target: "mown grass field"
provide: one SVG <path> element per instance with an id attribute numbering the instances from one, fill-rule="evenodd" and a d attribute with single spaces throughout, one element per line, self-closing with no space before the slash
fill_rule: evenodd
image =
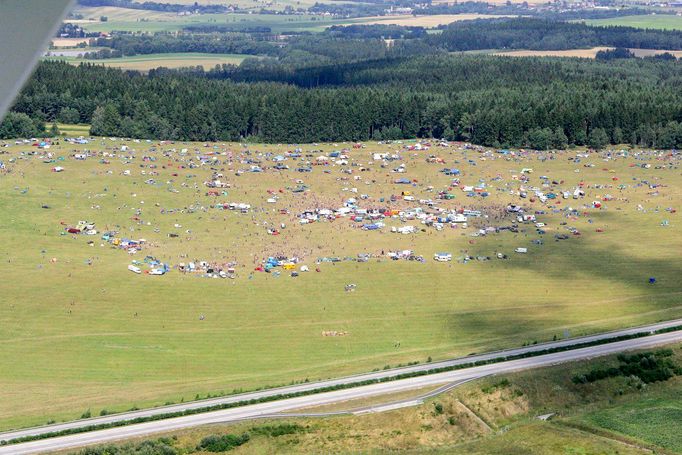
<path id="1" fill-rule="evenodd" d="M 559 152 L 552 160 L 540 161 L 543 153 L 514 158 L 451 147 L 418 152 L 404 151 L 401 144 L 369 144 L 365 149 L 350 149 L 350 144 L 305 145 L 303 151 L 348 149 L 351 161 L 368 165 L 372 151 L 399 151 L 409 171 L 399 175 L 375 162 L 367 172 L 341 173 L 342 166 L 315 166 L 312 173 L 295 173 L 298 161 L 289 160 L 292 171 L 234 174 L 250 166 L 236 161 L 214 165 L 233 186 L 222 196 L 207 196 L 203 182 L 211 176 L 210 165 L 189 169 L 189 156 L 210 151 L 238 155 L 244 150 L 239 144 L 168 144 L 126 143 L 134 152 L 120 153 L 121 141 L 97 139 L 86 145 L 61 144 L 48 150 L 63 161 L 44 163 L 31 144 L 5 147 L 0 158 L 11 172 L 0 175 L 0 260 L 4 265 L 0 304 L 0 364 L 12 367 L 0 369 L 0 429 L 78 418 L 85 409 L 117 411 L 243 389 L 337 376 L 396 364 L 442 358 L 589 333 L 682 316 L 680 214 L 665 211 L 682 201 L 679 161 L 664 154 L 604 160 L 595 153 L 575 164 L 576 151 Z M 308 208 L 341 206 L 347 198 L 367 194 L 363 207 L 383 205 L 379 200 L 409 189 L 417 199 L 432 198 L 452 180 L 438 171 L 444 166 L 459 166 L 465 186 L 486 179 L 491 196 L 471 198 L 456 188 L 454 200 L 438 201 L 441 207 L 502 207 L 512 201 L 549 214 L 537 216 L 548 225 L 543 237 L 529 224 L 524 232 L 472 237 L 475 227 L 403 235 L 387 232 L 401 221 L 389 218 L 383 231 L 363 231 L 348 219 L 299 225 L 297 215 Z M 520 184 L 512 178 L 524 167 L 533 168 L 532 185 L 544 174 L 572 189 L 580 182 L 613 187 L 587 188 L 585 200 L 559 200 L 555 207 L 579 206 L 583 216 L 567 218 L 539 202 L 508 194 Z M 237 261 L 236 280 L 212 279 L 172 272 L 164 276 L 135 275 L 126 269 L 132 258 L 140 260 L 149 254 L 173 265 L 192 260 Z M 100 231 L 114 229 L 131 238 L 146 238 L 147 246 L 135 256 L 109 246 L 97 236 L 64 235 L 64 225 L 91 220 Z M 302 256 L 312 271 L 295 278 L 251 271 L 265 257 L 277 254 Z M 358 253 L 411 249 L 426 258 L 426 263 L 373 259 L 368 262 L 315 263 L 318 256 L 356 257 Z M 219 202 L 249 202 L 255 210 L 245 215 L 210 207 Z M 76 162 L 71 154 L 84 149 L 117 154 L 106 165 L 99 156 Z M 250 157 L 293 150 L 293 146 L 249 145 Z M 505 252 L 511 259 L 457 263 L 464 252 L 473 256 Z M 583 233 L 556 243 L 553 234 L 567 232 L 561 221 Z M 436 263 L 430 258 L 439 250 L 453 253 L 453 263 Z M 600 210 L 586 207 L 608 193 L 615 197 Z M 299 178 L 311 188 L 307 193 L 291 193 Z M 416 186 L 392 184 L 398 176 L 417 180 Z M 428 154 L 440 155 L 448 164 L 426 163 Z M 287 225 L 277 237 L 265 231 L 282 223 Z M 323 331 L 348 331 L 347 336 L 322 336 Z M 398 200 L 393 207 L 414 207 L 414 202 Z M 528 255 L 512 253 L 515 247 L 528 247 Z M 343 291 L 348 283 L 358 284 L 355 292 Z M 143 154 L 156 158 L 155 162 L 142 161 Z M 269 189 L 280 198 L 271 204 Z M 657 277 L 657 285 L 648 285 L 649 276 Z M 641 181 L 662 185 L 653 190 Z M 58 164 L 65 172 L 50 172 Z M 492 222 L 509 225 L 511 219 Z M 544 245 L 532 244 L 544 237 Z"/>
<path id="2" fill-rule="evenodd" d="M 235 449 L 233 453 L 382 453 L 391 452 L 447 454 L 616 454 L 681 453 L 680 434 L 682 427 L 680 416 L 682 380 L 679 376 L 638 389 L 625 377 L 603 380 L 590 384 L 575 384 L 570 380 L 575 373 L 617 364 L 613 356 L 601 359 L 586 361 L 489 378 L 466 384 L 429 400 L 422 405 L 382 413 L 313 418 L 263 420 L 227 425 L 218 425 L 192 429 L 165 436 L 168 443 L 180 453 L 185 448 L 194 448 L 208 435 L 240 434 L 249 433 L 251 438 L 247 443 Z M 424 390 L 375 398 L 370 403 L 386 403 L 419 396 Z M 331 408 L 313 408 L 310 412 L 349 410 L 368 403 L 346 402 Z M 682 360 L 680 345 L 673 345 L 674 358 L 679 366 Z M 549 421 L 540 421 L 536 416 L 555 414 Z"/>
<path id="3" fill-rule="evenodd" d="M 614 18 L 590 20 L 585 21 L 588 25 L 607 26 L 627 26 L 641 28 L 659 29 L 678 30 L 682 30 L 682 16 L 672 15 L 643 15 L 625 16 Z"/>
<path id="4" fill-rule="evenodd" d="M 126 70 L 133 70 L 145 72 L 158 67 L 175 68 L 194 66 L 201 66 L 207 70 L 217 65 L 226 64 L 231 64 L 238 65 L 246 58 L 250 56 L 235 54 L 186 53 L 165 53 L 161 54 L 149 54 L 117 58 L 92 60 L 76 57 L 64 57 L 60 56 L 50 57 L 44 57 L 45 59 L 58 60 L 63 60 L 75 65 L 82 63 L 87 63 L 119 68 Z"/>
<path id="5" fill-rule="evenodd" d="M 242 8 L 250 8 L 255 10 L 257 9 L 266 8 L 270 10 L 281 10 L 288 6 L 295 8 L 306 8 L 315 4 L 317 0 L 237 0 L 228 4 L 232 5 L 236 5 Z M 198 5 L 220 5 L 225 6 L 226 2 L 223 0 L 202 0 L 198 1 Z M 174 3 L 180 4 L 191 5 L 195 5 L 195 0 L 178 0 Z M 336 0 L 323 0 L 319 3 L 332 3 Z M 360 1 L 344 1 L 344 3 L 364 3 Z M 138 3 L 144 3 L 145 0 L 134 0 Z"/>
<path id="6" fill-rule="evenodd" d="M 610 49 L 607 47 L 593 47 L 595 48 L 583 49 L 553 50 L 518 50 L 497 52 L 493 55 L 515 57 L 567 57 L 590 58 L 595 58 L 598 51 Z"/>
<path id="7" fill-rule="evenodd" d="M 603 50 L 614 49 L 607 47 L 593 47 L 595 48 L 583 49 L 553 50 L 515 50 L 511 51 L 495 52 L 494 55 L 516 57 L 567 57 L 590 58 L 595 58 L 598 52 Z M 682 56 L 682 51 L 676 50 L 637 49 L 633 48 L 629 50 L 637 57 L 648 57 L 667 52 L 679 58 Z"/>
<path id="8" fill-rule="evenodd" d="M 319 32 L 332 25 L 367 24 L 396 24 L 432 28 L 457 21 L 479 19 L 493 16 L 477 14 L 442 15 L 424 16 L 402 16 L 368 17 L 349 19 L 334 19 L 311 15 L 241 14 L 207 14 L 187 16 L 180 16 L 170 13 L 112 7 L 98 7 L 94 8 L 78 8 L 75 12 L 83 15 L 85 19 L 69 21 L 78 23 L 85 29 L 92 32 L 128 31 L 133 32 L 143 32 L 178 31 L 187 26 L 206 25 L 228 25 L 236 30 L 257 27 L 270 27 L 273 32 L 294 31 L 302 31 Z M 303 7 L 294 0 L 276 2 L 269 6 L 256 1 L 251 3 L 260 7 L 274 8 L 288 6 Z M 105 23 L 99 20 L 102 15 L 109 19 Z M 310 0 L 311 3 L 304 3 L 304 7 L 310 6 L 316 2 Z"/>
<path id="9" fill-rule="evenodd" d="M 59 123 L 58 126 L 60 133 L 70 137 L 89 136 L 90 125 L 84 124 L 67 124 Z"/>
<path id="10" fill-rule="evenodd" d="M 178 31 L 189 25 L 226 25 L 238 30 L 246 28 L 259 27 L 270 27 L 274 33 L 285 31 L 319 31 L 328 26 L 348 21 L 332 19 L 309 15 L 241 14 L 226 13 L 222 14 L 206 14 L 186 16 L 179 16 L 175 14 L 160 12 L 113 7 L 99 7 L 95 8 L 76 8 L 75 13 L 83 14 L 84 20 L 69 20 L 77 23 L 89 32 L 105 32 L 118 31 L 145 32 Z M 99 20 L 102 15 L 107 16 L 108 20 L 104 23 Z"/>
<path id="11" fill-rule="evenodd" d="M 411 16 L 383 16 L 362 18 L 349 21 L 349 23 L 377 24 L 388 25 L 413 26 L 419 26 L 427 28 L 434 28 L 440 25 L 444 25 L 459 21 L 507 17 L 514 17 L 514 16 L 475 14 L 445 14 L 443 15 Z"/>
<path id="12" fill-rule="evenodd" d="M 56 48 L 68 48 L 75 47 L 82 43 L 88 43 L 89 39 L 83 38 L 54 38 L 51 42 L 52 46 Z"/>

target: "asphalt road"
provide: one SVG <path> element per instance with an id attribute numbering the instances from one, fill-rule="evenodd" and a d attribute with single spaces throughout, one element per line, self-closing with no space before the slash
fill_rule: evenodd
<path id="1" fill-rule="evenodd" d="M 147 436 L 155 433 L 173 431 L 201 425 L 231 422 L 242 420 L 276 416 L 296 409 L 324 405 L 390 393 L 395 393 L 428 386 L 466 381 L 490 375 L 505 373 L 601 356 L 628 350 L 646 348 L 658 345 L 682 341 L 682 331 L 667 333 L 567 351 L 435 374 L 329 392 L 321 393 L 211 412 L 120 427 L 40 440 L 0 447 L 0 455 L 11 454 L 16 455 L 37 453 L 60 450 L 136 437 Z M 36 434 L 35 430 L 1 434 L 0 439 L 7 439 L 7 435 L 21 433 Z M 85 422 L 90 424 L 94 418 Z M 435 364 L 428 364 L 430 369 Z M 472 360 L 468 357 L 464 362 Z"/>

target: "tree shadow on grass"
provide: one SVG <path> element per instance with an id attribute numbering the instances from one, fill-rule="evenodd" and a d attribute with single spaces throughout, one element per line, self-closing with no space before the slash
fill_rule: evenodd
<path id="1" fill-rule="evenodd" d="M 594 230 L 598 225 L 618 226 L 615 213 L 603 212 L 589 215 L 594 221 L 592 231 L 580 236 L 568 234 L 568 239 L 556 241 L 553 232 L 542 235 L 528 234 L 529 255 L 514 255 L 497 272 L 511 274 L 518 270 L 530 271 L 538 277 L 538 281 L 531 280 L 520 289 L 508 290 L 520 304 L 496 310 L 495 302 L 491 302 L 490 309 L 450 315 L 447 325 L 455 341 L 465 338 L 481 339 L 480 346 L 504 347 L 512 343 L 521 344 L 579 335 L 673 318 L 682 316 L 682 254 L 670 254 L 658 241 L 654 247 L 662 252 L 659 257 L 649 253 L 642 244 L 613 247 L 607 242 L 601 242 Z M 679 243 L 674 236 L 676 231 L 661 228 L 661 235 L 671 236 L 670 248 L 679 248 Z M 558 281 L 561 285 L 558 291 L 555 287 L 546 295 L 543 284 L 555 286 Z M 542 246 L 530 244 L 531 239 L 541 238 L 545 241 Z M 500 284 L 490 282 L 491 290 Z M 650 283 L 650 277 L 656 278 L 656 283 Z"/>

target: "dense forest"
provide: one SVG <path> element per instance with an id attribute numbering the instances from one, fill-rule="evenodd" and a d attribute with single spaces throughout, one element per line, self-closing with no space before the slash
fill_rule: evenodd
<path id="1" fill-rule="evenodd" d="M 443 28 L 442 33 L 429 35 L 424 39 L 429 46 L 450 51 L 462 51 L 486 49 L 515 49 L 554 50 L 580 48 L 588 48 L 598 46 L 609 46 L 629 48 L 682 50 L 682 31 L 641 29 L 621 26 L 601 27 L 590 26 L 580 23 L 558 22 L 546 19 L 518 18 L 516 19 L 499 19 L 455 22 Z"/>
<path id="2" fill-rule="evenodd" d="M 267 35 L 260 40 L 250 34 L 233 32 L 227 33 L 193 34 L 174 35 L 162 33 L 153 35 L 145 34 L 136 35 L 128 34 L 118 34 L 111 37 L 101 37 L 93 40 L 93 46 L 107 48 L 99 51 L 86 53 L 85 57 L 90 59 L 111 58 L 143 54 L 162 53 L 193 52 L 223 54 L 231 53 L 253 55 L 264 55 L 277 56 L 281 54 L 280 48 L 267 42 Z"/>
<path id="3" fill-rule="evenodd" d="M 154 71 L 147 75 L 88 65 L 76 67 L 56 62 L 43 62 L 17 100 L 14 110 L 25 121 L 49 122 L 67 117 L 92 124 L 91 134 L 161 139 L 203 140 L 245 140 L 292 143 L 422 137 L 443 137 L 499 147 L 561 148 L 573 144 L 600 147 L 610 143 L 629 143 L 666 148 L 682 147 L 682 62 L 647 59 L 600 61 L 441 55 L 333 65 L 299 72 L 277 73 L 276 82 L 267 81 L 268 71 L 261 71 L 264 81 L 247 83 L 196 76 L 196 72 Z M 321 84 L 320 76 L 328 75 L 334 84 Z"/>

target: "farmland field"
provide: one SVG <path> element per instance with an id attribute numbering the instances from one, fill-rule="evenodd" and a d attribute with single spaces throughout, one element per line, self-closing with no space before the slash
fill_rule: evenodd
<path id="1" fill-rule="evenodd" d="M 89 40 L 85 38 L 53 38 L 51 42 L 53 46 L 58 48 L 63 47 L 75 47 L 79 44 L 83 43 L 87 43 Z"/>
<path id="2" fill-rule="evenodd" d="M 584 22 L 589 25 L 602 26 L 627 26 L 641 28 L 657 29 L 682 30 L 682 16 L 672 15 L 637 15 L 633 16 L 625 16 L 614 18 L 590 20 Z"/>
<path id="3" fill-rule="evenodd" d="M 618 406 L 597 411 L 585 416 L 582 420 L 592 425 L 614 431 L 651 443 L 668 448 L 677 453 L 682 452 L 682 437 L 679 426 L 670 424 L 682 422 L 682 401 L 673 396 L 650 398 L 631 403 L 626 406 Z"/>
<path id="4" fill-rule="evenodd" d="M 457 2 L 453 0 L 432 0 L 432 4 L 436 5 L 441 4 L 456 4 Z M 507 2 L 507 0 L 488 0 L 487 3 L 498 6 L 501 5 L 505 5 Z M 525 3 L 523 0 L 510 0 L 510 3 L 515 4 Z M 531 1 L 526 3 L 530 4 L 528 5 L 533 5 L 543 3 L 540 1 Z"/>
<path id="5" fill-rule="evenodd" d="M 7 143 L 0 158 L 7 168 L 0 176 L 1 238 L 0 257 L 4 265 L 0 319 L 0 364 L 13 367 L 0 369 L 0 425 L 2 429 L 76 418 L 88 409 L 118 411 L 243 389 L 337 376 L 402 363 L 447 357 L 589 333 L 682 316 L 679 205 L 682 195 L 678 154 L 633 151 L 597 154 L 574 151 L 506 155 L 456 144 L 419 151 L 405 148 L 415 143 L 367 144 L 366 148 L 352 148 L 350 144 L 302 145 L 303 159 L 329 163 L 312 167 L 312 172 L 295 172 L 303 161 L 284 157 L 289 170 L 275 171 L 272 157 L 295 150 L 295 146 L 126 142 L 97 138 L 86 144 L 64 143 L 42 151 L 30 144 Z M 374 231 L 347 217 L 300 224 L 300 213 L 317 209 L 343 207 L 352 197 L 360 207 L 388 207 L 397 211 L 432 210 L 418 200 L 434 200 L 436 207 L 479 209 L 489 218 L 471 218 L 467 227 L 437 229 L 414 220 L 386 217 L 385 226 Z M 504 211 L 508 203 L 522 204 L 546 224 L 541 235 L 532 223 L 519 225 L 519 231 L 479 232 L 487 226 L 510 226 L 516 218 Z M 279 267 L 274 274 L 255 271 L 268 256 L 298 256 L 310 270 L 295 277 Z M 180 263 L 234 263 L 236 279 L 209 278 L 210 272 L 181 273 Z M 582 181 L 585 197 L 542 200 L 517 196 L 520 187 L 573 191 Z M 143 269 L 146 255 L 168 264 L 171 271 L 162 276 L 132 273 L 127 268 L 134 259 Z M 120 238 L 145 239 L 142 249 L 134 254 L 112 246 L 101 234 L 114 230 Z M 460 168 L 461 187 L 485 182 L 486 194 L 462 190 L 440 171 L 444 166 Z M 232 186 L 210 193 L 205 184 L 215 171 Z M 95 223 L 95 236 L 66 232 L 81 220 Z M 316 158 L 344 148 L 350 164 L 337 164 Z M 387 252 L 406 250 L 422 256 L 425 261 L 391 260 Z M 372 152 L 389 152 L 402 158 L 385 164 L 373 160 Z M 248 203 L 247 213 L 221 208 L 227 203 Z M 392 233 L 390 227 L 417 226 L 413 234 Z M 452 253 L 452 262 L 433 261 L 436 252 Z M 372 255 L 368 261 L 346 260 L 364 253 Z M 435 199 L 440 191 L 450 192 L 452 199 Z M 77 151 L 92 155 L 83 160 L 73 159 Z M 446 163 L 426 162 L 430 154 Z M 519 247 L 527 248 L 526 255 L 512 252 Z M 263 172 L 249 172 L 258 162 Z"/>
<path id="6" fill-rule="evenodd" d="M 582 49 L 552 50 L 518 50 L 497 52 L 493 55 L 516 57 L 568 57 L 591 58 L 595 58 L 598 51 L 610 49 L 607 47 L 594 47 L 596 48 Z"/>
<path id="7" fill-rule="evenodd" d="M 183 53 L 165 53 L 163 54 L 149 54 L 118 58 L 90 60 L 74 57 L 46 57 L 46 59 L 63 60 L 76 65 L 82 62 L 119 68 L 127 70 L 147 71 L 151 69 L 160 67 L 175 68 L 193 66 L 202 66 L 206 69 L 210 69 L 216 65 L 223 64 L 233 64 L 237 65 L 243 61 L 246 57 L 254 57 L 234 54 Z"/>
<path id="8" fill-rule="evenodd" d="M 395 16 L 373 17 L 355 19 L 349 22 L 350 23 L 376 24 L 408 26 L 419 26 L 427 28 L 433 28 L 440 25 L 444 25 L 459 21 L 508 17 L 514 16 L 475 14 L 453 14 L 449 15 L 437 15 L 415 16 Z"/>
<path id="9" fill-rule="evenodd" d="M 348 22 L 348 21 L 328 19 L 317 16 L 288 16 L 268 14 L 205 14 L 190 16 L 174 16 L 161 20 L 114 20 L 110 19 L 106 22 L 82 20 L 77 22 L 86 30 L 92 32 L 109 32 L 114 31 L 147 32 L 178 31 L 189 25 L 229 25 L 236 30 L 254 27 L 270 27 L 274 32 L 307 30 L 312 31 L 319 31 L 331 25 Z M 138 12 L 142 10 L 126 10 Z"/>
<path id="10" fill-rule="evenodd" d="M 80 8 L 76 11 L 87 19 L 79 20 L 71 20 L 90 32 L 104 32 L 119 31 L 142 32 L 176 31 L 190 25 L 229 25 L 237 30 L 252 27 L 270 27 L 274 32 L 289 31 L 302 31 L 319 32 L 332 25 L 367 24 L 394 24 L 406 26 L 420 26 L 432 28 L 442 24 L 446 24 L 458 21 L 508 16 L 494 16 L 479 14 L 436 15 L 424 16 L 405 16 L 367 17 L 347 19 L 334 19 L 311 15 L 311 16 L 260 14 L 207 14 L 188 16 L 178 16 L 174 14 L 112 7 L 100 7 L 96 8 Z M 99 16 L 107 16 L 109 21 L 99 22 Z"/>
<path id="11" fill-rule="evenodd" d="M 77 7 L 74 12 L 83 16 L 83 19 L 77 20 L 68 20 L 68 22 L 83 23 L 90 21 L 99 21 L 102 16 L 107 17 L 108 21 L 167 21 L 177 19 L 177 14 L 173 13 L 146 10 L 104 6 L 104 7 Z"/>
<path id="12" fill-rule="evenodd" d="M 614 49 L 609 47 L 593 47 L 595 48 L 583 49 L 553 50 L 518 50 L 498 52 L 494 53 L 494 55 L 517 57 L 568 57 L 591 58 L 595 58 L 598 52 L 603 50 Z M 639 49 L 630 49 L 636 57 L 648 57 L 667 52 L 679 58 L 682 56 L 682 51 L 678 50 Z"/>
<path id="13" fill-rule="evenodd" d="M 266 8 L 270 10 L 275 10 L 282 9 L 289 5 L 295 8 L 305 8 L 313 5 L 319 0 L 236 0 L 229 3 L 231 5 L 236 5 L 242 8 L 250 8 L 257 9 Z M 222 0 L 200 0 L 196 2 L 200 5 L 219 5 L 224 6 L 228 3 Z M 177 0 L 173 3 L 177 4 L 194 5 L 196 0 Z M 337 0 L 322 0 L 318 3 L 333 3 Z M 364 3 L 360 1 L 345 1 L 342 3 Z M 143 3 L 147 0 L 135 0 L 136 3 Z"/>

